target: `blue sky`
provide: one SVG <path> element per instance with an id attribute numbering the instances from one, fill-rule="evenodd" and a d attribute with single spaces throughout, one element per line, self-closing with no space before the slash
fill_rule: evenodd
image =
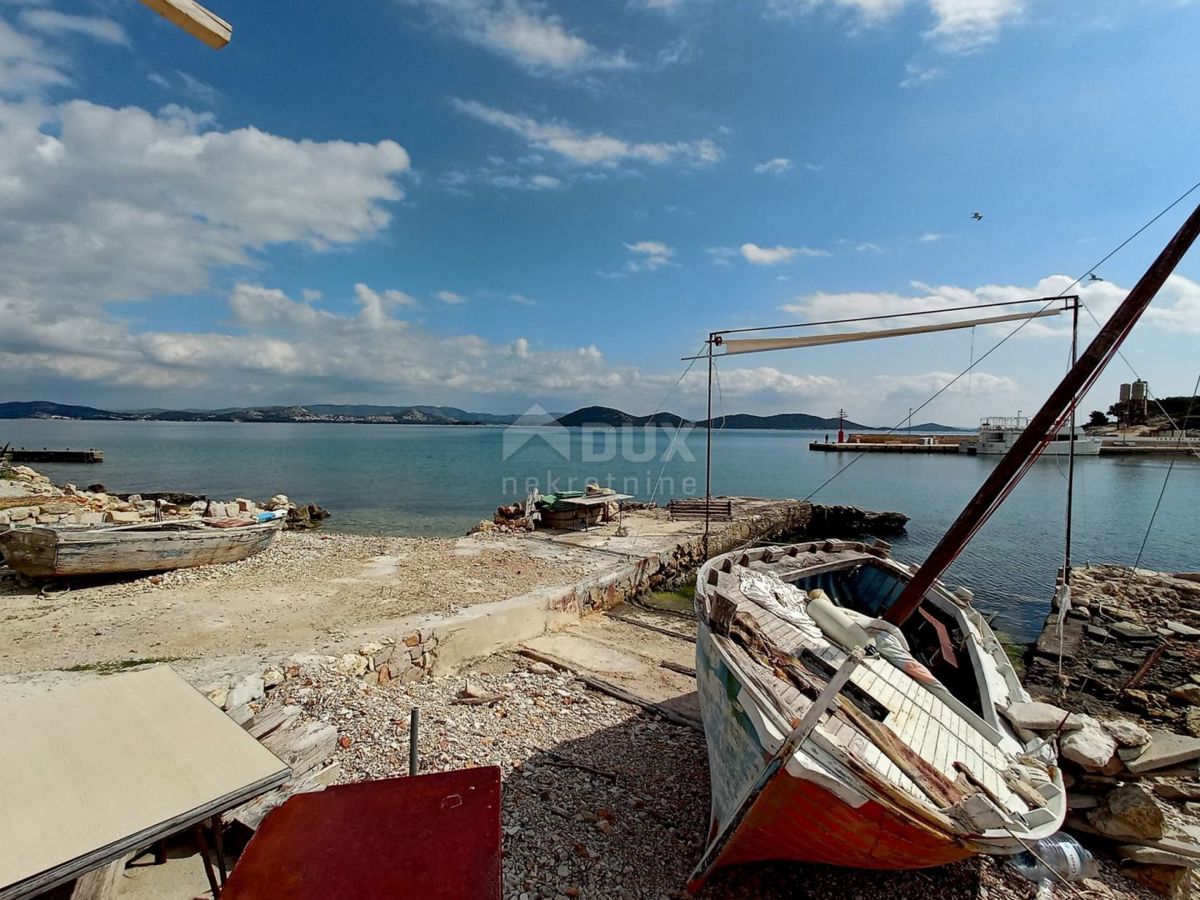
<path id="1" fill-rule="evenodd" d="M 395 0 L 366 4 L 209 4 L 234 23 L 233 42 L 215 53 L 132 0 L 0 3 L 0 395 L 126 407 L 322 402 L 439 403 L 497 412 L 603 403 L 638 411 L 700 412 L 705 388 L 696 370 L 667 397 L 708 330 L 1058 293 L 1197 179 L 1196 52 L 1200 4 L 1155 0 L 1084 4 L 1031 0 L 636 0 L 600 3 L 517 0 Z M 726 411 L 850 413 L 856 420 L 892 425 L 1002 336 L 1006 328 L 728 359 L 718 366 Z M 959 423 L 1034 408 L 1066 366 L 1065 323 L 1031 324 L 920 416 Z M 1160 396 L 1190 389 L 1200 325 L 1200 256 L 1184 262 L 1127 346 L 1126 356 Z M 1186 202 L 1102 267 L 1083 295 L 1097 317 L 1109 313 L 1188 212 Z M 1116 362 L 1088 407 L 1107 407 L 1131 370 Z"/>

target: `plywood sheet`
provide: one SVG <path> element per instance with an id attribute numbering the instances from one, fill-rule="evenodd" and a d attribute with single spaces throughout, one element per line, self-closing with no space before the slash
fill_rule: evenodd
<path id="1" fill-rule="evenodd" d="M 166 665 L 109 677 L 0 705 L 0 898 L 21 897 L 70 878 L 161 837 L 234 806 L 286 780 L 289 771 L 285 765 Z"/>

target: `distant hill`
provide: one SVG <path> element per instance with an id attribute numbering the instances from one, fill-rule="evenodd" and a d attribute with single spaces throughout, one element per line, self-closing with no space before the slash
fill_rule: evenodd
<path id="1" fill-rule="evenodd" d="M 30 402 L 12 402 L 0 403 L 0 419 L 51 418 L 58 417 L 82 420 L 120 420 L 134 417 L 129 415 L 107 411 L 85 406 L 64 405 L 46 401 L 34 401 Z"/>
<path id="2" fill-rule="evenodd" d="M 113 412 L 90 407 L 59 404 L 47 401 L 0 403 L 0 419 L 59 418 L 82 420 L 135 420 L 140 421 L 289 423 L 312 422 L 373 424 L 510 425 L 523 420 L 519 415 L 470 412 L 456 407 L 420 405 L 409 406 L 316 404 L 301 406 L 236 407 L 212 410 L 189 409 L 183 410 L 153 409 Z M 707 421 L 692 422 L 670 412 L 639 416 L 612 407 L 588 406 L 546 420 L 567 427 L 636 427 L 655 426 L 675 428 L 684 423 L 704 428 Z M 719 429 L 755 429 L 817 431 L 836 431 L 840 420 L 801 413 L 770 415 L 733 414 L 713 419 L 713 427 Z M 912 426 L 913 432 L 954 432 L 969 430 L 933 423 Z M 841 424 L 846 430 L 869 431 L 881 429 L 846 420 Z"/>
<path id="3" fill-rule="evenodd" d="M 923 424 L 913 425 L 911 429 L 914 432 L 930 433 L 939 432 L 973 432 L 977 429 L 956 427 L 937 423 L 921 423 Z"/>
<path id="4" fill-rule="evenodd" d="M 821 430 L 837 430 L 839 426 L 839 418 L 826 418 L 800 413 L 761 416 L 746 414 L 735 414 L 713 418 L 712 423 L 714 429 L 760 429 L 814 431 Z M 841 426 L 848 430 L 876 430 L 871 427 L 847 420 L 841 420 Z M 696 423 L 698 427 L 706 427 L 707 420 Z"/>
<path id="5" fill-rule="evenodd" d="M 589 406 L 561 416 L 555 420 L 556 424 L 566 427 L 598 426 L 621 427 L 641 427 L 652 425 L 674 428 L 689 421 L 674 414 L 662 412 L 646 416 L 638 416 L 613 408 L 597 406 Z"/>

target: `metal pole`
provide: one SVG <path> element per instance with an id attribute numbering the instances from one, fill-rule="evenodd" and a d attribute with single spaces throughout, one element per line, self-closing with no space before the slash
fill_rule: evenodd
<path id="1" fill-rule="evenodd" d="M 411 709 L 410 718 L 409 768 L 409 776 L 416 776 L 418 769 L 418 744 L 419 722 L 419 709 L 415 707 Z"/>
<path id="2" fill-rule="evenodd" d="M 1076 409 L 1079 399 L 1077 395 L 1071 409 L 1067 497 L 1064 559 L 1064 584 L 1069 585 L 1071 574 L 1071 560 L 1073 521 L 1073 497 L 1076 439 Z M 1072 308 L 1073 315 L 1072 322 L 1071 363 L 1073 367 L 1077 361 L 1078 327 L 1080 301 L 1076 299 Z"/>
<path id="3" fill-rule="evenodd" d="M 711 488 L 712 442 L 712 398 L 713 376 L 713 348 L 715 335 L 710 333 L 707 345 L 708 384 L 707 389 L 706 454 L 706 477 L 704 533 L 703 542 L 705 560 L 709 558 L 710 517 L 712 495 Z"/>

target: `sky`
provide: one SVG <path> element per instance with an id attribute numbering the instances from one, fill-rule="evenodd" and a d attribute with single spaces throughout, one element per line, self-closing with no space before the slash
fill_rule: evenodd
<path id="1" fill-rule="evenodd" d="M 116 409 L 318 403 L 441 404 L 494 413 L 608 404 L 637 413 L 701 414 L 707 396 L 704 364 L 686 367 L 710 331 L 1053 296 L 1085 274 L 1082 338 L 1089 339 L 1196 204 L 1198 190 L 1107 261 L 1099 261 L 1200 179 L 1198 103 L 1200 4 L 1168 0 L 631 0 L 387 0 L 368 3 L 208 2 L 235 27 L 230 45 L 214 52 L 133 0 L 0 0 L 0 400 L 44 399 Z M 857 422 L 894 426 L 1017 327 L 1012 325 L 717 360 L 716 412 L 847 414 Z M 914 416 L 959 425 L 1036 408 L 1068 365 L 1069 317 L 1032 321 Z M 1160 397 L 1190 392 L 1200 356 L 1200 248 L 1180 266 L 1084 407 L 1105 409 L 1136 371 Z"/>

